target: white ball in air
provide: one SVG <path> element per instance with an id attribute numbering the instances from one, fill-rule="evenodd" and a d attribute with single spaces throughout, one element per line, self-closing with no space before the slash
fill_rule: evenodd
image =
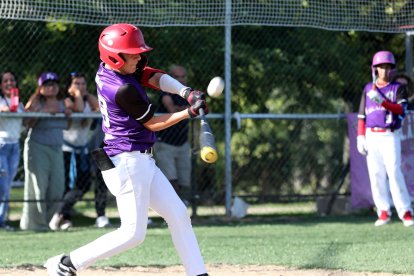
<path id="1" fill-rule="evenodd" d="M 207 88 L 207 92 L 209 96 L 215 98 L 219 97 L 222 93 L 224 89 L 224 83 L 225 85 L 223 78 L 222 78 L 218 76 L 211 79 L 211 80 Z"/>

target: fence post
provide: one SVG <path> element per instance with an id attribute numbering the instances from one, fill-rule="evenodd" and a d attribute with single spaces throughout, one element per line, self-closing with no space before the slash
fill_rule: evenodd
<path id="1" fill-rule="evenodd" d="M 413 32 L 406 32 L 405 45 L 406 50 L 405 59 L 405 65 L 406 63 L 405 69 L 406 73 L 411 77 L 413 76 L 412 54 L 412 41 L 411 37 L 413 34 Z"/>
<path id="2" fill-rule="evenodd" d="M 231 0 L 226 0 L 225 15 L 225 197 L 226 217 L 231 217 L 232 186 L 231 156 L 231 123 L 232 117 L 231 112 L 231 27 Z"/>

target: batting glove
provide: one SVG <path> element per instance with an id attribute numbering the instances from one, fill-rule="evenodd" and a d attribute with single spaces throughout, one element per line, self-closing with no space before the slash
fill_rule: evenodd
<path id="1" fill-rule="evenodd" d="M 207 104 L 205 100 L 197 100 L 196 102 L 187 109 L 190 116 L 192 118 L 196 117 L 200 115 L 200 109 L 202 109 L 204 110 L 204 114 L 208 114 L 208 108 Z"/>
<path id="2" fill-rule="evenodd" d="M 365 136 L 361 135 L 360 135 L 358 136 L 357 137 L 357 148 L 359 153 L 363 155 L 367 155 L 367 145 Z"/>
<path id="3" fill-rule="evenodd" d="M 186 89 L 180 92 L 180 94 L 183 98 L 187 100 L 190 105 L 194 105 L 198 100 L 205 100 L 205 95 L 202 91 L 194 90 L 190 89 L 192 88 L 186 88 Z"/>
<path id="4" fill-rule="evenodd" d="M 379 94 L 376 90 L 370 90 L 367 94 L 367 95 L 370 99 L 371 100 L 377 103 L 377 104 L 381 105 L 384 100 L 383 96 Z"/>

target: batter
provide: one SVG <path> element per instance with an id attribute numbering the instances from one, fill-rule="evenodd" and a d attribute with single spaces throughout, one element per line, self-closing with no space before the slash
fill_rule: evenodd
<path id="1" fill-rule="evenodd" d="M 141 31 L 135 26 L 128 24 L 115 24 L 104 29 L 99 38 L 99 47 L 101 62 L 96 76 L 96 80 L 100 109 L 103 119 L 103 130 L 105 134 L 105 148 L 92 153 L 109 190 L 116 198 L 121 224 L 120 228 L 101 237 L 92 242 L 72 251 L 67 255 L 62 254 L 49 259 L 45 265 L 50 275 L 76 275 L 77 271 L 87 268 L 99 260 L 110 257 L 140 244 L 144 241 L 147 228 L 148 208 L 151 208 L 164 218 L 168 225 L 173 242 L 188 275 L 207 275 L 206 270 L 187 209 L 152 158 L 152 147 L 155 141 L 155 132 L 164 129 L 190 117 L 198 116 L 201 108 L 207 110 L 204 93 L 186 87 L 162 71 L 147 66 L 147 60 L 142 53 L 152 50 L 145 42 Z M 190 107 L 182 111 L 154 116 L 154 108 L 149 101 L 144 86 L 180 95 L 189 102 Z"/>

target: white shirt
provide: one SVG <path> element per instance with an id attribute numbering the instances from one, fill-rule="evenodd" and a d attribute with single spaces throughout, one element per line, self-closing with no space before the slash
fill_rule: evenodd
<path id="1" fill-rule="evenodd" d="M 86 146 L 93 132 L 89 130 L 92 123 L 92 119 L 76 119 L 72 118 L 72 121 L 69 129 L 63 131 L 64 143 L 61 150 L 68 152 L 72 152 L 73 148 L 65 144 L 65 142 L 73 146 L 77 147 L 81 147 Z M 85 105 L 83 113 L 93 113 L 89 104 L 86 100 Z"/>
<path id="2" fill-rule="evenodd" d="M 22 118 L 0 118 L 0 143 L 18 143 L 22 130 Z M 8 107 L 11 105 L 10 100 L 11 99 L 5 96 L 0 96 L 0 107 Z M 19 106 L 17 112 L 20 113 L 24 112 L 24 108 L 22 103 L 19 103 Z"/>

